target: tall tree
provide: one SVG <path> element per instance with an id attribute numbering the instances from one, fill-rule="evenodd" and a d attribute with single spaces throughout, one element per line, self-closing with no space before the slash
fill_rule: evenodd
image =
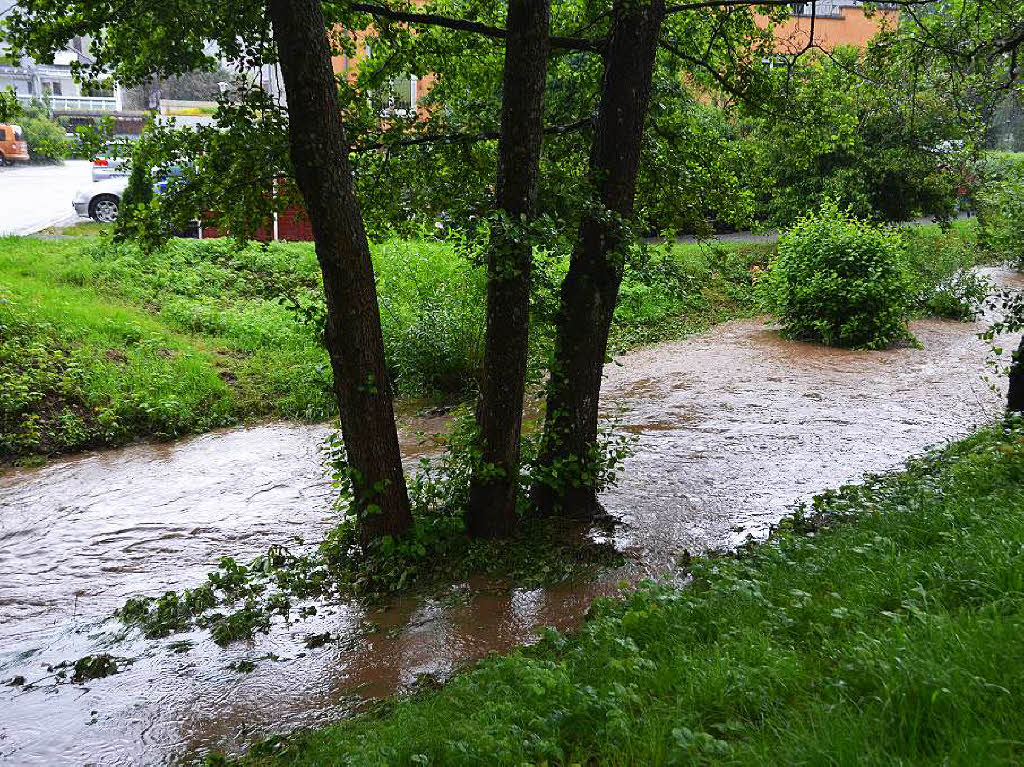
<path id="1" fill-rule="evenodd" d="M 108 4 L 38 0 L 15 10 L 10 19 L 13 42 L 36 53 L 51 54 L 74 35 L 95 35 L 93 74 L 101 74 L 106 66 L 125 84 L 212 67 L 208 43 L 215 40 L 223 56 L 249 66 L 279 59 L 287 91 L 289 146 L 294 175 L 310 218 L 326 296 L 327 314 L 325 338 L 333 370 L 348 470 L 363 542 L 403 532 L 412 522 L 394 418 L 391 389 L 386 365 L 373 270 L 348 158 L 349 147 L 342 124 L 337 82 L 333 73 L 327 23 L 320 0 L 276 0 L 223 4 L 177 0 L 166 3 L 129 2 Z M 180 33 L 171 41 L 165 34 L 171 29 Z M 273 35 L 268 35 L 268 11 Z M 233 148 L 244 154 L 244 144 Z"/>
<path id="2" fill-rule="evenodd" d="M 370 251 L 354 189 L 346 139 L 342 123 L 325 22 L 319 0 L 270 0 L 269 9 L 288 100 L 290 149 L 295 178 L 304 200 L 314 234 L 316 254 L 321 268 L 328 311 L 326 338 L 341 416 L 342 434 L 364 543 L 383 535 L 400 535 L 412 522 L 395 424 L 391 388 L 385 360 L 379 308 Z"/>
<path id="3" fill-rule="evenodd" d="M 664 0 L 615 0 L 612 12 L 613 21 L 605 55 L 605 69 L 600 106 L 591 150 L 589 179 L 595 199 L 585 208 L 568 272 L 561 287 L 561 303 L 556 322 L 556 339 L 547 394 L 547 409 L 539 463 L 542 480 L 534 488 L 535 500 L 543 512 L 559 511 L 568 516 L 590 519 L 598 508 L 595 477 L 599 397 L 609 332 L 628 248 L 644 124 L 649 106 L 653 71 L 665 9 Z"/>
<path id="4" fill-rule="evenodd" d="M 530 226 L 535 217 L 543 130 L 543 109 L 549 48 L 550 0 L 509 0 L 507 21 L 496 198 L 499 216 L 493 218 L 488 263 L 487 321 L 483 375 L 477 416 L 481 454 L 471 480 L 468 531 L 478 537 L 500 537 L 510 534 L 516 525 L 521 426 L 528 350 L 532 245 Z"/>

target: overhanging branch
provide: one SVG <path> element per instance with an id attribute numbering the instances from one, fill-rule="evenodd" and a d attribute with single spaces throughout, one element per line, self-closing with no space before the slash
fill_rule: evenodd
<path id="1" fill-rule="evenodd" d="M 349 8 L 355 11 L 363 12 L 392 21 L 417 25 L 434 26 L 475 34 L 494 39 L 504 40 L 506 36 L 506 29 L 479 22 L 443 16 L 438 14 L 404 11 L 377 4 L 357 2 L 349 4 Z M 576 37 L 550 36 L 550 44 L 552 48 L 603 53 L 605 41 Z"/>
<path id="2" fill-rule="evenodd" d="M 495 140 L 502 136 L 499 130 L 468 133 L 446 134 L 430 134 L 416 137 L 363 144 L 352 147 L 351 151 L 357 153 L 385 149 L 432 144 L 461 144 Z M 594 124 L 594 116 L 592 115 L 568 124 L 544 127 L 543 134 L 548 135 L 562 135 L 586 129 Z"/>

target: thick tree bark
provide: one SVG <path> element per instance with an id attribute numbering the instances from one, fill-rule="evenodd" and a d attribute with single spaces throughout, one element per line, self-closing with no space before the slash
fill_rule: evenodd
<path id="1" fill-rule="evenodd" d="M 288 101 L 290 150 L 297 184 L 303 197 L 313 231 L 316 253 L 321 267 L 328 313 L 326 340 L 334 375 L 334 387 L 341 414 L 342 437 L 355 493 L 354 502 L 364 544 L 386 534 L 401 534 L 412 522 L 393 411 L 392 394 L 386 365 L 374 275 L 360 208 L 356 198 L 323 13 L 320 0 L 269 0 L 268 4 Z"/>
<path id="2" fill-rule="evenodd" d="M 477 417 L 480 430 L 481 464 L 475 468 L 471 483 L 468 528 L 471 535 L 482 537 L 507 537 L 516 527 L 521 427 L 528 345 L 530 281 L 532 260 L 531 240 L 523 232 L 535 216 L 543 126 L 543 107 L 549 48 L 550 0 L 509 0 L 503 84 L 503 97 L 497 181 L 497 208 L 507 216 L 504 223 L 495 223 L 489 250 L 487 322 L 484 367 Z"/>
<path id="3" fill-rule="evenodd" d="M 1009 373 L 1009 386 L 1007 398 L 1007 410 L 1012 413 L 1024 413 L 1024 335 L 1017 349 L 1014 353 Z"/>
<path id="4" fill-rule="evenodd" d="M 545 427 L 539 462 L 552 481 L 538 483 L 534 488 L 534 499 L 541 511 L 585 519 L 592 518 L 599 508 L 592 469 L 597 447 L 598 407 L 603 365 L 606 358 L 608 335 L 622 276 L 629 239 L 625 228 L 633 215 L 637 172 L 659 35 L 665 12 L 664 0 L 614 0 L 613 24 L 606 54 L 602 96 L 590 158 L 590 180 L 599 204 L 583 215 L 568 274 L 561 287 L 561 303 L 556 323 L 556 345 L 548 387 Z"/>

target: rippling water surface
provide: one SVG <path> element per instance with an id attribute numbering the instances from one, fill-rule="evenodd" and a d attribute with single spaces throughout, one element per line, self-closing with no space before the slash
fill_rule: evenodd
<path id="1" fill-rule="evenodd" d="M 631 353 L 608 367 L 604 393 L 608 409 L 639 441 L 619 486 L 604 495 L 605 508 L 621 521 L 615 540 L 632 558 L 625 571 L 591 582 L 507 594 L 477 593 L 467 584 L 462 599 L 403 599 L 383 611 L 342 604 L 293 626 L 276 625 L 269 635 L 221 651 L 199 633 L 184 636 L 194 643 L 185 653 L 169 652 L 167 642 L 113 641 L 108 615 L 129 596 L 194 585 L 226 554 L 242 560 L 298 536 L 312 543 L 332 522 L 329 487 L 319 452 L 328 427 L 278 424 L 220 432 L 165 445 L 143 444 L 0 475 L 0 679 L 42 680 L 34 690 L 0 686 L 0 758 L 21 764 L 134 764 L 187 760 L 212 748 L 236 751 L 260 736 L 343 717 L 367 698 L 410 688 L 421 673 L 443 678 L 472 659 L 530 642 L 539 626 L 572 627 L 596 595 L 611 593 L 618 578 L 663 574 L 683 549 L 695 552 L 735 545 L 750 535 L 762 537 L 793 503 L 871 471 L 887 470 L 931 445 L 966 434 L 998 413 L 1002 395 L 983 380 L 987 347 L 975 337 L 981 325 L 924 320 L 911 327 L 924 348 L 856 353 L 784 341 L 770 328 L 755 321 L 726 323 L 704 335 Z M 46 666 L 97 651 L 136 660 L 125 672 L 83 685 L 52 685 Z M 427 449 L 416 433 L 443 429 L 441 419 L 413 420 L 403 428 L 403 448 L 410 460 Z M 305 649 L 304 636 L 328 630 L 342 638 L 313 650 Z M 230 669 L 232 661 L 278 655 L 247 674 Z"/>

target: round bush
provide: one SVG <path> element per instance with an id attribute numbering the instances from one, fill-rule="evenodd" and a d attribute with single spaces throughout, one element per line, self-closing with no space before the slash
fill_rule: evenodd
<path id="1" fill-rule="evenodd" d="M 905 323 L 913 301 L 913 286 L 906 266 L 903 241 L 898 232 L 863 222 L 833 202 L 825 202 L 815 214 L 799 219 L 795 226 L 780 236 L 777 254 L 762 285 L 762 295 L 788 337 L 822 342 L 828 345 L 856 348 L 881 349 L 902 341 L 913 341 Z"/>

